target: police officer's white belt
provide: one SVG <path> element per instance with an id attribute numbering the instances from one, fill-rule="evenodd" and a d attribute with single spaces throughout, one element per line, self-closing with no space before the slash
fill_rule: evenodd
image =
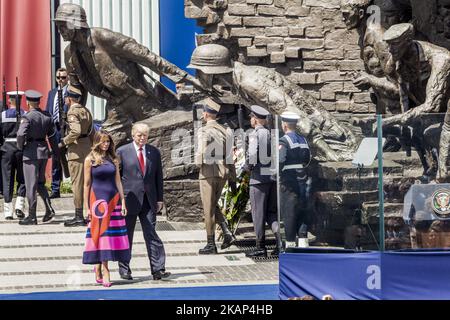
<path id="1" fill-rule="evenodd" d="M 294 164 L 296 165 L 287 165 L 283 167 L 283 171 L 290 170 L 299 169 L 303 169 L 305 168 L 304 165 L 298 164 Z"/>
<path id="2" fill-rule="evenodd" d="M 14 143 L 17 142 L 17 138 L 5 138 L 4 142 L 5 141 L 6 142 L 10 142 Z"/>

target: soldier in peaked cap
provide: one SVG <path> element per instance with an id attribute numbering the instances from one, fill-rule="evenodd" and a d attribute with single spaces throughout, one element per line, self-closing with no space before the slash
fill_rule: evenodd
<path id="1" fill-rule="evenodd" d="M 231 145 L 232 133 L 216 121 L 221 106 L 209 98 L 195 105 L 203 108 L 203 119 L 207 124 L 198 131 L 198 146 L 195 158 L 195 162 L 200 168 L 199 178 L 200 182 L 200 191 L 204 211 L 207 237 L 207 244 L 204 248 L 199 250 L 199 254 L 217 254 L 217 249 L 215 242 L 215 235 L 216 223 L 218 223 L 223 230 L 224 239 L 220 249 L 225 249 L 231 246 L 236 240 L 233 236 L 223 215 L 217 206 L 218 201 L 227 180 L 234 182 L 236 178 L 235 169 L 232 154 L 232 150 L 227 150 Z"/>
<path id="2" fill-rule="evenodd" d="M 286 112 L 281 115 L 282 125 L 282 129 L 285 134 L 280 140 L 279 147 L 280 203 L 281 216 L 284 222 L 286 235 L 286 247 L 294 246 L 297 236 L 300 238 L 307 238 L 307 226 L 306 213 L 305 209 L 307 204 L 307 184 L 308 176 L 306 170 L 311 160 L 311 152 L 307 140 L 302 136 L 296 133 L 297 122 L 301 119 L 298 115 L 291 112 Z"/>
<path id="3" fill-rule="evenodd" d="M 93 118 L 88 109 L 80 104 L 80 100 L 82 97 L 82 91 L 70 84 L 67 92 L 67 96 L 66 104 L 70 106 L 67 114 L 68 130 L 63 140 L 59 143 L 59 147 L 63 148 L 67 147 L 68 163 L 74 197 L 75 215 L 74 219 L 65 222 L 65 227 L 85 226 L 86 224 L 83 213 L 84 175 L 84 160 L 91 151 L 94 130 L 93 129 Z"/>
<path id="4" fill-rule="evenodd" d="M 277 248 L 271 253 L 276 256 L 281 248 L 281 239 L 277 215 L 277 203 L 276 198 L 277 194 L 275 181 L 270 177 L 274 174 L 270 170 L 272 166 L 271 133 L 267 126 L 268 111 L 256 104 L 251 107 L 251 125 L 254 129 L 249 135 L 249 142 L 245 168 L 246 170 L 251 172 L 250 183 L 250 197 L 253 223 L 256 236 L 256 250 L 245 254 L 249 257 L 267 256 L 265 244 L 265 222 L 270 226 L 277 240 Z"/>
<path id="5" fill-rule="evenodd" d="M 1 160 L 2 182 L 4 194 L 4 215 L 7 220 L 13 220 L 13 203 L 14 181 L 16 180 L 18 185 L 17 190 L 17 197 L 15 207 L 15 211 L 17 218 L 22 219 L 26 218 L 23 212 L 26 193 L 23 173 L 22 158 L 22 153 L 17 147 L 17 141 L 18 121 L 25 112 L 20 108 L 20 116 L 17 115 L 16 99 L 21 99 L 25 92 L 19 91 L 7 92 L 10 100 L 10 104 L 8 109 L 2 112 L 0 124 L 1 140 L 1 146 L 0 150 L 2 154 Z"/>
<path id="6" fill-rule="evenodd" d="M 55 213 L 52 207 L 47 190 L 45 186 L 45 171 L 50 152 L 46 139 L 48 138 L 52 151 L 58 154 L 58 150 L 55 138 L 55 128 L 50 115 L 40 109 L 39 105 L 42 94 L 33 90 L 29 90 L 25 92 L 27 104 L 30 111 L 22 117 L 17 136 L 17 145 L 18 149 L 23 151 L 23 167 L 27 198 L 29 206 L 29 213 L 27 218 L 19 222 L 20 225 L 37 225 L 36 213 L 37 203 L 36 191 L 43 198 L 46 208 L 46 212 L 43 221 L 44 223 L 49 221 L 54 217 Z"/>

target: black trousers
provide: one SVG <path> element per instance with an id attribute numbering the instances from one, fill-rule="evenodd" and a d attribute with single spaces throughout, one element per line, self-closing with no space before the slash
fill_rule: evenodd
<path id="1" fill-rule="evenodd" d="M 10 150 L 6 152 L 2 152 L 1 164 L 2 180 L 4 199 L 5 203 L 11 203 L 13 199 L 14 187 L 14 180 L 18 182 L 17 195 L 21 197 L 26 197 L 26 191 L 23 170 L 22 152 Z"/>
<path id="2" fill-rule="evenodd" d="M 61 183 L 63 179 L 63 173 L 62 169 L 61 160 L 57 158 L 55 154 L 53 154 L 52 157 L 52 180 L 51 187 L 52 193 L 56 193 L 59 194 L 60 192 Z M 56 131 L 55 138 L 56 136 L 57 143 L 61 142 L 61 136 L 59 131 Z"/>
<path id="3" fill-rule="evenodd" d="M 146 196 L 144 196 L 144 202 L 141 211 L 138 215 L 132 214 L 129 213 L 126 218 L 127 231 L 130 245 L 130 252 L 132 252 L 132 247 L 134 234 L 137 218 L 139 218 L 142 228 L 147 250 L 147 252 L 150 262 L 151 273 L 153 274 L 159 271 L 165 271 L 165 262 L 166 256 L 164 246 L 156 231 L 156 213 L 152 212 L 151 208 Z M 131 275 L 130 261 L 119 262 L 119 273 L 122 275 Z"/>
<path id="4" fill-rule="evenodd" d="M 294 180 L 292 181 L 282 181 L 280 185 L 280 201 L 281 217 L 284 222 L 286 241 L 291 242 L 295 241 L 302 224 L 308 224 L 306 210 L 307 206 L 306 179 L 305 182 L 299 182 Z"/>

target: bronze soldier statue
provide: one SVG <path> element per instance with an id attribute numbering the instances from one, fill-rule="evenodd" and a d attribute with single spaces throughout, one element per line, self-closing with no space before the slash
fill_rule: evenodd
<path id="1" fill-rule="evenodd" d="M 248 108 L 252 105 L 258 105 L 264 108 L 272 114 L 281 114 L 286 111 L 296 112 L 302 119 L 298 124 L 298 129 L 303 136 L 307 137 L 315 151 L 316 159 L 326 161 L 341 161 L 351 159 L 356 148 L 357 142 L 353 132 L 343 124 L 338 122 L 316 99 L 303 89 L 273 69 L 259 66 L 249 66 L 239 62 L 232 62 L 229 51 L 225 46 L 214 44 L 206 44 L 196 48 L 192 56 L 189 67 L 197 70 L 197 75 L 203 87 L 211 91 L 219 91 L 224 97 L 233 96 Z M 230 92 L 221 88 L 231 88 Z"/>
<path id="2" fill-rule="evenodd" d="M 411 104 L 413 108 L 408 108 L 407 112 L 387 118 L 384 122 L 384 127 L 396 124 L 409 125 L 416 120 L 420 120 L 426 113 L 446 112 L 439 144 L 438 177 L 441 181 L 448 178 L 447 162 L 449 157 L 450 135 L 450 111 L 448 107 L 449 93 L 450 53 L 447 49 L 422 41 L 413 41 L 414 29 L 412 23 L 396 24 L 387 30 L 383 38 L 389 45 L 392 58 L 396 65 L 397 81 L 400 97 L 400 103 L 405 104 Z M 427 133 L 432 134 L 432 131 L 425 132 L 425 140 L 432 140 L 427 138 Z"/>
<path id="3" fill-rule="evenodd" d="M 107 119 L 102 128 L 112 134 L 115 144 L 119 146 L 125 143 L 127 138 L 131 135 L 132 122 L 143 120 L 158 113 L 172 104 L 175 99 L 174 94 L 155 80 L 155 84 L 150 83 L 144 75 L 151 77 L 142 67 L 146 67 L 156 73 L 167 77 L 176 83 L 187 82 L 199 86 L 198 81 L 186 72 L 165 60 L 131 38 L 107 29 L 99 28 L 90 28 L 87 23 L 85 11 L 80 5 L 65 3 L 58 7 L 55 20 L 58 29 L 64 40 L 70 42 L 65 51 L 65 63 L 68 71 L 71 76 L 71 84 L 77 86 L 77 81 L 84 90 L 84 102 L 86 97 L 86 92 L 106 100 Z"/>

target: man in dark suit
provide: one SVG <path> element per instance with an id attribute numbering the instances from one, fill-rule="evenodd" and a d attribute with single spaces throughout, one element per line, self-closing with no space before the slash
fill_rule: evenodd
<path id="1" fill-rule="evenodd" d="M 154 280 L 160 280 L 169 276 L 171 274 L 165 271 L 165 253 L 164 246 L 156 231 L 156 215 L 163 209 L 163 181 L 161 157 L 160 153 L 158 149 L 148 144 L 149 128 L 143 124 L 135 124 L 132 129 L 133 142 L 122 147 L 117 150 L 117 154 L 121 160 L 121 173 L 128 214 L 126 221 L 130 246 L 130 251 L 132 248 L 133 236 L 137 218 L 139 217 L 143 231 L 150 263 L 151 270 Z M 130 261 L 124 261 L 119 263 L 119 272 L 122 279 L 132 280 L 130 265 Z"/>
<path id="2" fill-rule="evenodd" d="M 56 73 L 56 79 L 58 86 L 51 90 L 48 94 L 46 110 L 51 116 L 57 130 L 55 136 L 57 143 L 60 143 L 61 138 L 60 127 L 61 122 L 60 115 L 60 108 L 59 104 L 61 103 L 58 98 L 58 91 L 60 87 L 62 89 L 63 97 L 63 102 L 66 95 L 67 97 L 68 77 L 67 70 L 64 68 L 59 68 Z M 62 178 L 62 171 L 61 162 L 56 160 L 54 155 L 52 155 L 52 176 L 51 193 L 50 197 L 51 199 L 60 197 L 60 187 Z M 67 108 L 65 105 L 63 107 L 66 112 Z"/>

